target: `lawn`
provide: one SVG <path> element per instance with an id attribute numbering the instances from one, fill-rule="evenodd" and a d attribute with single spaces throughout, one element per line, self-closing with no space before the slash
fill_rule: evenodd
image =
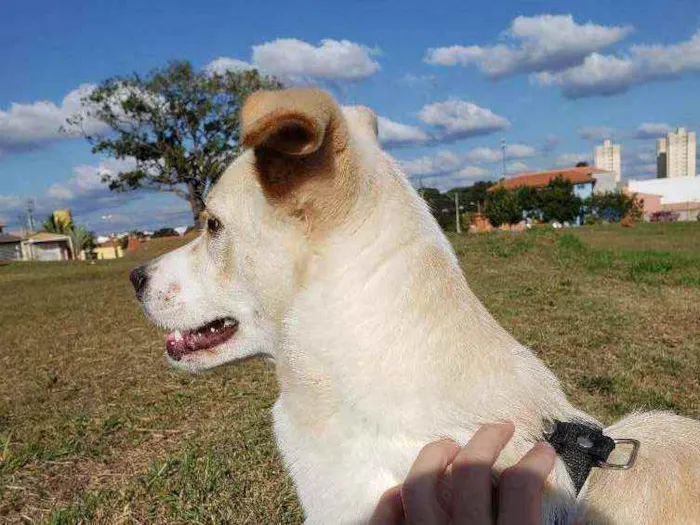
<path id="1" fill-rule="evenodd" d="M 273 445 L 269 410 L 277 394 L 272 365 L 258 359 L 195 377 L 169 370 L 163 357 L 162 335 L 144 319 L 128 284 L 128 271 L 137 264 L 176 245 L 170 240 L 153 241 L 144 252 L 123 260 L 88 265 L 81 263 L 29 263 L 0 266 L 0 365 L 4 374 L 0 386 L 0 522 L 97 523 L 301 523 L 301 512 Z M 628 229 L 606 226 L 557 231 L 546 229 L 520 233 L 451 237 L 473 289 L 499 320 L 555 370 L 573 401 L 607 422 L 636 407 L 666 408 L 700 418 L 700 223 L 646 224 Z"/>

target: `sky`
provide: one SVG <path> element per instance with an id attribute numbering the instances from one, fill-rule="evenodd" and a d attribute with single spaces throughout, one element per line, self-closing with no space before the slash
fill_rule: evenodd
<path id="1" fill-rule="evenodd" d="M 176 59 L 184 59 L 206 72 L 253 67 L 290 85 L 319 85 L 333 92 L 340 103 L 370 105 L 379 115 L 380 141 L 400 162 L 413 183 L 446 189 L 502 177 L 501 142 L 506 142 L 506 173 L 570 166 L 581 160 L 592 161 L 593 146 L 606 137 L 622 144 L 623 179 L 655 177 L 654 139 L 679 125 L 700 132 L 700 8 L 695 0 L 588 2 L 502 0 L 498 2 L 357 0 L 352 2 L 214 1 L 118 2 L 40 1 L 27 0 L 4 7 L 0 33 L 0 221 L 19 231 L 28 198 L 34 201 L 39 220 L 59 206 L 72 209 L 75 221 L 99 233 L 191 224 L 189 205 L 175 195 L 148 191 L 114 194 L 101 183 L 100 173 L 114 173 L 129 162 L 94 156 L 84 138 L 59 133 L 59 127 L 80 108 L 79 97 L 105 78 L 134 72 L 145 73 Z"/>

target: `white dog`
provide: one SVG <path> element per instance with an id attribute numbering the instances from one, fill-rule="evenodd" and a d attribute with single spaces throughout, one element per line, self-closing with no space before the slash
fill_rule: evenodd
<path id="1" fill-rule="evenodd" d="M 307 516 L 307 524 L 366 523 L 383 491 L 401 481 L 423 445 L 445 436 L 464 444 L 483 422 L 513 420 L 517 432 L 496 463 L 499 470 L 514 463 L 549 430 L 552 421 L 598 423 L 569 404 L 555 376 L 496 322 L 469 288 L 450 244 L 395 162 L 379 148 L 376 115 L 365 107 L 339 108 L 330 96 L 319 90 L 297 89 L 252 94 L 243 110 L 242 142 L 248 149 L 227 170 L 208 196 L 206 231 L 194 241 L 133 272 L 132 279 L 149 318 L 171 332 L 165 337 L 169 361 L 177 368 L 197 372 L 257 354 L 273 356 L 281 392 L 273 411 L 276 439 Z M 583 487 L 576 487 L 561 457 L 549 479 L 543 522 L 554 523 L 676 524 L 700 523 L 700 423 L 670 413 L 635 414 L 604 430 L 607 437 L 636 439 L 641 443 L 635 464 L 628 470 L 593 468 Z M 618 445 L 608 461 L 626 463 L 632 450 Z"/>

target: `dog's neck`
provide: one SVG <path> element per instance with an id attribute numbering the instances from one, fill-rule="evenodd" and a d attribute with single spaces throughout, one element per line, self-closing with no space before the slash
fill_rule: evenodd
<path id="1" fill-rule="evenodd" d="M 358 202 L 355 219 L 312 252 L 303 289 L 297 294 L 282 326 L 276 359 L 283 400 L 291 407 L 298 406 L 298 417 L 315 427 L 339 411 L 350 410 L 360 419 L 380 421 L 407 430 L 417 420 L 424 427 L 442 427 L 453 423 L 429 419 L 448 416 L 456 421 L 484 421 L 504 418 L 517 419 L 534 430 L 540 427 L 543 416 L 565 418 L 575 410 L 566 402 L 555 376 L 526 348 L 521 345 L 496 322 L 470 289 L 451 246 L 423 202 L 385 158 L 380 160 L 387 163 L 382 177 L 371 182 L 390 186 L 369 194 L 368 200 L 379 194 L 384 202 Z M 440 411 L 432 410 L 437 402 L 444 406 Z M 316 408 L 311 415 L 308 410 L 310 401 Z M 389 415 L 386 407 L 398 407 Z"/>

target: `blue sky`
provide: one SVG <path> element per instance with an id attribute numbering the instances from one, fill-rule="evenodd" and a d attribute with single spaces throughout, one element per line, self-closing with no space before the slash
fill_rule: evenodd
<path id="1" fill-rule="evenodd" d="M 112 194 L 100 185 L 98 172 L 119 170 L 119 163 L 93 156 L 84 140 L 58 135 L 57 128 L 74 109 L 79 92 L 109 76 L 148 71 L 173 59 L 189 59 L 197 68 L 257 67 L 290 83 L 319 84 L 332 90 L 342 103 L 360 103 L 373 107 L 380 116 L 382 139 L 415 182 L 445 188 L 500 176 L 500 139 L 508 143 L 508 173 L 573 164 L 578 160 L 590 160 L 593 144 L 608 135 L 623 144 L 623 178 L 654 177 L 653 139 L 670 127 L 684 126 L 700 132 L 700 7 L 692 0 L 589 2 L 506 1 L 481 3 L 392 1 L 312 2 L 197 2 L 175 0 L 168 2 L 14 2 L 4 9 L 0 42 L 0 219 L 15 229 L 28 197 L 35 199 L 39 216 L 60 205 L 72 208 L 77 221 L 99 232 L 190 223 L 188 204 L 174 196 L 150 193 Z"/>

